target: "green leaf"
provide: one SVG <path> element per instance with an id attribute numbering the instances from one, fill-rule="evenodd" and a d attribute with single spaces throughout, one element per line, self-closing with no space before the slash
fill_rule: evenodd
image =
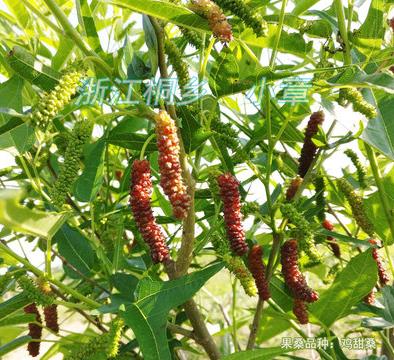
<path id="1" fill-rule="evenodd" d="M 29 342 L 32 338 L 30 336 L 26 335 L 15 339 L 8 343 L 0 347 L 0 356 L 3 356 L 12 351 L 24 345 Z"/>
<path id="2" fill-rule="evenodd" d="M 239 352 L 226 356 L 221 359 L 226 360 L 258 360 L 262 359 L 266 360 L 273 359 L 280 355 L 291 351 L 291 349 L 287 349 L 279 347 L 274 347 L 272 348 L 264 348 L 253 350 L 243 351 Z"/>
<path id="3" fill-rule="evenodd" d="M 394 243 L 394 240 L 391 233 L 389 224 L 386 216 L 382 215 L 384 212 L 380 199 L 379 191 L 376 191 L 364 199 L 364 203 L 367 214 L 369 218 L 374 225 L 375 231 L 379 236 L 386 244 L 391 245 Z M 389 197 L 388 204 L 394 204 L 394 170 L 393 170 L 385 176 L 384 176 L 382 180 L 385 191 L 385 196 Z"/>
<path id="4" fill-rule="evenodd" d="M 30 300 L 28 298 L 24 293 L 20 293 L 9 299 L 0 303 L 0 319 L 6 318 L 7 317 L 11 314 L 29 304 Z"/>
<path id="5" fill-rule="evenodd" d="M 88 240 L 78 231 L 66 224 L 55 234 L 54 238 L 58 245 L 58 250 L 61 255 L 82 274 L 86 276 L 92 275 L 93 269 L 97 259 L 95 254 Z M 73 278 L 78 278 L 81 276 L 66 266 L 64 268 L 67 275 Z"/>
<path id="6" fill-rule="evenodd" d="M 374 119 L 369 120 L 367 126 L 360 137 L 366 142 L 377 149 L 383 154 L 394 161 L 394 123 L 392 120 L 392 110 L 394 107 L 394 97 L 391 95 L 382 91 L 373 91 L 374 96 L 375 95 L 378 113 L 378 116 Z M 370 94 L 372 92 L 366 92 Z"/>
<path id="7" fill-rule="evenodd" d="M 136 291 L 137 302 L 127 306 L 126 311 L 122 315 L 126 323 L 133 331 L 137 339 L 145 360 L 170 360 L 171 356 L 168 345 L 166 334 L 166 325 L 168 313 L 171 309 L 182 304 L 192 297 L 205 283 L 208 279 L 218 272 L 223 266 L 222 262 L 208 267 L 203 270 L 192 273 L 175 280 L 165 281 L 154 281 L 148 278 L 141 280 Z"/>
<path id="8" fill-rule="evenodd" d="M 27 28 L 28 22 L 29 24 L 30 17 L 26 7 L 23 3 L 22 1 L 4 0 L 4 2 L 11 11 L 16 18 L 20 27 L 23 28 Z"/>
<path id="9" fill-rule="evenodd" d="M 296 5 L 292 12 L 295 15 L 300 15 L 307 10 L 320 1 L 321 0 L 300 0 L 296 2 Z"/>
<path id="10" fill-rule="evenodd" d="M 51 238 L 58 230 L 66 220 L 66 215 L 35 210 L 19 205 L 18 201 L 22 196 L 22 191 L 18 190 L 2 189 L 0 192 L 0 223 L 14 231 L 44 238 Z"/>
<path id="11" fill-rule="evenodd" d="M 324 292 L 316 303 L 310 305 L 309 310 L 322 324 L 329 327 L 337 320 L 346 316 L 351 313 L 351 308 L 359 302 L 364 296 L 368 294 L 375 285 L 377 281 L 377 266 L 375 260 L 373 259 L 371 249 L 370 249 L 352 258 L 345 268 L 336 278 L 332 285 Z"/>
<path id="12" fill-rule="evenodd" d="M 9 108 L 14 110 L 18 112 L 22 112 L 22 91 L 24 83 L 23 79 L 18 76 L 13 76 L 8 80 L 0 84 L 0 107 Z M 0 113 L 0 125 L 4 125 L 11 117 L 10 114 Z"/>
<path id="13" fill-rule="evenodd" d="M 29 52 L 24 48 L 19 46 L 15 46 L 10 52 L 7 57 L 7 61 L 11 68 L 20 76 L 24 79 L 46 91 L 52 90 L 58 83 L 58 79 L 60 78 L 60 73 L 49 67 L 41 63 Z"/>
<path id="14" fill-rule="evenodd" d="M 1 320 L 0 321 L 0 327 L 15 325 L 24 324 L 35 321 L 35 315 L 33 314 L 18 314 L 13 316 L 9 316 Z"/>
<path id="15" fill-rule="evenodd" d="M 93 201 L 95 198 L 101 186 L 103 180 L 104 166 L 104 155 L 106 146 L 105 141 L 100 139 L 93 145 L 90 152 L 85 159 L 85 167 L 81 176 L 77 180 L 75 185 L 75 189 L 74 193 L 77 200 L 84 202 Z"/>

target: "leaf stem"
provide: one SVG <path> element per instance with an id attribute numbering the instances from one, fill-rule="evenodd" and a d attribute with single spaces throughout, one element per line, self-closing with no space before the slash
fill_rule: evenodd
<path id="1" fill-rule="evenodd" d="M 275 42 L 272 52 L 270 61 L 269 65 L 271 69 L 274 69 L 276 57 L 278 50 L 279 45 L 285 17 L 285 12 L 287 4 L 287 0 L 282 0 L 281 10 L 280 11 L 278 27 L 276 35 Z"/>
<path id="2" fill-rule="evenodd" d="M 340 32 L 340 35 L 343 41 L 344 46 L 345 46 L 343 54 L 344 56 L 344 64 L 347 65 L 351 64 L 352 60 L 351 61 L 350 46 L 348 36 L 348 30 L 346 26 L 346 23 L 344 10 L 342 2 L 342 0 L 334 0 L 334 3 L 337 16 L 338 23 L 338 27 Z"/>

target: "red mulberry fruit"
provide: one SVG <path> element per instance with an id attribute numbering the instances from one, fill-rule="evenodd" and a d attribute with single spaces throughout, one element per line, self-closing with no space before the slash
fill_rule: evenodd
<path id="1" fill-rule="evenodd" d="M 363 300 L 365 304 L 373 305 L 375 301 L 374 289 L 373 291 L 372 289 L 371 292 L 365 296 Z"/>
<path id="2" fill-rule="evenodd" d="M 340 248 L 334 237 L 330 236 L 327 236 L 327 241 L 332 251 L 337 258 L 340 258 L 341 256 Z M 322 225 L 326 230 L 331 231 L 334 229 L 334 225 L 328 220 L 327 219 L 322 222 Z"/>
<path id="3" fill-rule="evenodd" d="M 174 216 L 178 219 L 184 219 L 187 215 L 190 205 L 191 200 L 182 178 L 181 167 L 179 159 L 180 146 L 175 121 L 168 115 L 166 111 L 160 111 L 156 118 L 156 123 L 157 143 L 159 154 L 159 166 L 161 178 L 160 183 L 171 204 L 172 204 Z"/>
<path id="4" fill-rule="evenodd" d="M 42 335 L 42 327 L 39 325 L 35 323 L 29 323 L 28 325 L 29 329 L 29 333 L 28 335 L 34 340 L 40 340 Z M 24 307 L 24 312 L 27 314 L 34 314 L 35 316 L 35 321 L 40 324 L 42 323 L 41 321 L 41 317 L 37 307 L 35 303 L 31 303 L 31 304 Z M 28 349 L 27 347 L 29 354 L 33 357 L 35 357 L 39 355 L 40 346 L 40 342 L 39 341 L 35 341 L 33 342 L 29 342 L 28 345 Z"/>
<path id="5" fill-rule="evenodd" d="M 207 19 L 214 36 L 223 42 L 230 42 L 232 39 L 232 32 L 231 27 L 221 9 L 213 2 L 209 0 L 191 0 L 190 8 L 194 11 Z"/>
<path id="6" fill-rule="evenodd" d="M 308 324 L 309 320 L 307 309 L 307 304 L 302 300 L 298 299 L 294 299 L 293 308 L 293 312 L 300 324 Z"/>
<path id="7" fill-rule="evenodd" d="M 306 281 L 303 275 L 300 271 L 298 265 L 298 247 L 297 242 L 294 238 L 285 242 L 282 246 L 281 251 L 281 255 L 282 273 L 284 277 L 286 284 L 292 293 L 295 298 L 301 300 L 308 302 L 313 302 L 317 301 L 319 297 L 317 293 L 307 285 Z"/>
<path id="8" fill-rule="evenodd" d="M 383 286 L 387 285 L 389 281 L 389 278 L 387 274 L 383 264 L 377 248 L 373 248 L 372 253 L 372 255 L 377 264 L 378 268 L 378 273 L 380 285 Z M 374 239 L 370 239 L 369 242 L 373 245 L 377 245 L 377 241 Z"/>
<path id="9" fill-rule="evenodd" d="M 248 259 L 250 272 L 251 272 L 255 280 L 256 286 L 258 290 L 259 296 L 262 300 L 268 300 L 271 296 L 269 289 L 269 285 L 266 278 L 266 270 L 262 258 L 263 253 L 262 252 L 262 247 L 258 245 L 254 245 L 250 251 Z"/>
<path id="10" fill-rule="evenodd" d="M 301 155 L 299 161 L 299 165 L 298 174 L 303 178 L 304 178 L 310 167 L 313 161 L 316 154 L 317 148 L 312 139 L 317 133 L 320 125 L 324 122 L 324 113 L 321 111 L 317 112 L 314 112 L 311 116 L 306 128 L 305 132 L 304 143 L 301 151 Z"/>
<path id="11" fill-rule="evenodd" d="M 154 263 L 167 261 L 169 258 L 169 251 L 163 234 L 154 217 L 150 204 L 152 188 L 152 183 L 150 177 L 150 163 L 146 160 L 135 160 L 133 163 L 131 175 L 130 204 L 137 226 L 144 240 L 150 248 L 151 256 Z"/>
<path id="12" fill-rule="evenodd" d="M 44 315 L 45 321 L 47 328 L 51 329 L 53 332 L 58 333 L 59 331 L 57 305 L 55 304 L 52 305 L 46 306 L 44 308 Z"/>
<path id="13" fill-rule="evenodd" d="M 245 233 L 242 225 L 241 204 L 240 205 L 239 183 L 233 175 L 227 173 L 219 176 L 217 179 L 220 190 L 220 195 L 224 205 L 223 204 L 224 220 L 226 225 L 227 235 L 232 251 L 239 256 L 246 254 L 248 250 L 248 246 L 245 240 Z"/>
<path id="14" fill-rule="evenodd" d="M 287 190 L 286 193 L 286 199 L 287 201 L 291 201 L 293 199 L 297 192 L 303 181 L 304 180 L 300 177 L 298 175 L 296 178 L 292 179 L 290 185 Z"/>

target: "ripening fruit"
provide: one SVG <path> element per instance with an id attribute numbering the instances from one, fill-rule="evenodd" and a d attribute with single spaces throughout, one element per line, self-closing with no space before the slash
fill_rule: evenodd
<path id="1" fill-rule="evenodd" d="M 263 252 L 262 247 L 258 245 L 254 245 L 250 251 L 248 258 L 249 268 L 255 280 L 256 285 L 258 290 L 259 297 L 264 301 L 268 300 L 271 296 L 269 288 L 269 284 L 266 278 L 266 269 L 262 259 Z"/>
<path id="2" fill-rule="evenodd" d="M 371 290 L 371 292 L 365 296 L 363 300 L 366 304 L 373 305 L 375 301 L 375 297 L 374 290 Z"/>
<path id="3" fill-rule="evenodd" d="M 317 301 L 319 297 L 317 293 L 307 285 L 305 278 L 299 269 L 298 262 L 298 249 L 297 240 L 293 239 L 287 241 L 282 245 L 281 250 L 281 255 L 282 273 L 286 284 L 290 290 L 294 298 L 311 303 Z"/>
<path id="4" fill-rule="evenodd" d="M 286 192 L 286 199 L 287 201 L 291 201 L 293 199 L 297 192 L 303 181 L 304 180 L 300 177 L 298 176 L 293 179 L 292 179 L 290 184 Z"/>
<path id="5" fill-rule="evenodd" d="M 238 180 L 234 176 L 229 173 L 218 175 L 217 180 L 220 190 L 220 194 L 223 204 L 224 221 L 226 226 L 227 235 L 232 251 L 239 256 L 246 254 L 248 250 L 248 246 L 245 240 L 245 233 L 242 224 L 242 219 L 240 198 L 239 189 L 238 191 L 239 184 Z"/>
<path id="6" fill-rule="evenodd" d="M 325 181 L 323 176 L 320 175 L 315 177 L 313 182 L 315 189 L 315 200 L 317 211 L 317 217 L 320 221 L 324 221 L 325 219 L 326 204 L 325 193 Z"/>
<path id="7" fill-rule="evenodd" d="M 378 248 L 373 248 L 372 251 L 372 255 L 377 264 L 378 270 L 379 282 L 381 286 L 386 286 L 389 282 L 389 278 L 385 268 L 384 267 L 382 260 L 378 252 Z M 374 239 L 370 239 L 369 241 L 371 245 L 376 245 L 378 244 L 376 240 Z"/>
<path id="8" fill-rule="evenodd" d="M 329 245 L 332 251 L 337 258 L 340 258 L 341 256 L 340 248 L 334 237 L 330 236 L 327 236 L 327 242 Z M 334 227 L 334 226 L 329 220 L 325 219 L 322 223 L 322 225 L 325 229 L 329 231 L 333 231 Z"/>
<path id="9" fill-rule="evenodd" d="M 107 357 L 112 358 L 118 355 L 119 350 L 119 346 L 122 334 L 123 326 L 124 328 L 124 323 L 122 319 L 117 319 L 112 322 L 109 331 L 105 336 L 107 337 L 106 354 Z"/>
<path id="10" fill-rule="evenodd" d="M 324 111 L 319 111 L 312 114 L 305 130 L 304 143 L 301 151 L 301 155 L 299 159 L 299 163 L 298 174 L 303 178 L 304 178 L 310 167 L 313 161 L 316 154 L 317 148 L 312 139 L 318 132 L 319 126 L 323 123 L 324 119 Z"/>
<path id="11" fill-rule="evenodd" d="M 165 237 L 160 228 L 157 224 L 150 204 L 152 189 L 152 183 L 150 177 L 150 163 L 146 160 L 135 160 L 133 163 L 131 173 L 130 204 L 135 221 L 140 232 L 144 240 L 149 247 L 152 260 L 154 263 L 161 262 L 165 262 L 170 259 L 168 247 L 165 242 Z"/>
<path id="12" fill-rule="evenodd" d="M 76 93 L 82 79 L 85 75 L 85 71 L 79 71 L 73 70 L 63 75 L 59 81 L 59 84 L 52 90 L 48 93 L 44 93 L 38 104 L 36 109 L 31 114 L 29 119 L 33 127 L 38 127 L 44 131 L 47 127 L 51 125 L 51 120 L 69 103 L 71 99 Z"/>
<path id="13" fill-rule="evenodd" d="M 26 276 L 22 276 L 18 278 L 18 283 L 20 287 L 24 292 L 29 300 L 33 303 L 44 306 L 52 305 L 54 298 L 46 293 L 39 287 L 37 285 L 30 277 Z"/>
<path id="14" fill-rule="evenodd" d="M 159 154 L 160 183 L 172 206 L 174 216 L 178 219 L 185 219 L 189 209 L 191 200 L 182 178 L 182 171 L 179 156 L 180 152 L 180 148 L 176 125 L 174 120 L 170 117 L 166 111 L 162 110 L 156 115 L 156 127 L 157 143 Z"/>
<path id="15" fill-rule="evenodd" d="M 37 324 L 41 324 L 41 317 L 37 307 L 35 303 L 32 303 L 24 307 L 24 312 L 27 314 L 34 314 L 36 323 L 29 323 L 28 325 L 29 329 L 29 333 L 28 334 L 32 339 L 36 340 L 40 340 L 42 335 L 42 327 Z M 27 347 L 29 354 L 33 357 L 35 357 L 39 355 L 40 346 L 40 342 L 39 341 L 35 341 L 33 342 L 29 342 Z"/>
<path id="16" fill-rule="evenodd" d="M 232 128 L 231 123 L 224 123 L 220 121 L 220 119 L 215 117 L 211 122 L 210 127 L 212 132 L 213 131 L 217 141 L 222 145 L 234 151 L 238 149 L 239 144 L 238 140 L 238 132 Z"/>
<path id="17" fill-rule="evenodd" d="M 362 165 L 356 153 L 350 149 L 347 149 L 344 153 L 349 157 L 356 169 L 359 183 L 361 188 L 365 188 L 366 186 L 365 178 L 366 176 L 366 171 L 364 167 Z"/>
<path id="18" fill-rule="evenodd" d="M 245 25 L 253 29 L 254 33 L 258 36 L 263 36 L 265 28 L 263 25 L 263 19 L 259 17 L 259 15 L 255 12 L 241 0 L 214 0 L 215 3 L 218 4 L 221 9 L 226 10 L 239 17 L 243 21 Z"/>
<path id="19" fill-rule="evenodd" d="M 195 31 L 179 26 L 179 28 L 183 36 L 187 41 L 189 44 L 193 46 L 198 50 L 202 49 L 203 45 L 203 40 L 199 34 Z"/>
<path id="20" fill-rule="evenodd" d="M 353 105 L 353 111 L 359 112 L 365 116 L 370 119 L 377 117 L 377 112 L 375 107 L 367 102 L 364 98 L 360 91 L 355 88 L 340 88 L 340 97 L 349 102 Z"/>
<path id="21" fill-rule="evenodd" d="M 298 299 L 294 299 L 293 306 L 293 312 L 300 324 L 308 324 L 309 320 L 309 318 L 307 308 L 307 304 L 302 300 Z"/>
<path id="22" fill-rule="evenodd" d="M 204 17 L 207 18 L 210 27 L 212 31 L 214 36 L 223 42 L 230 42 L 232 39 L 232 32 L 231 27 L 221 9 L 215 3 L 210 0 L 191 0 L 189 7 L 195 12 Z"/>
<path id="23" fill-rule="evenodd" d="M 165 51 L 168 57 L 168 60 L 177 75 L 179 85 L 182 93 L 184 93 L 186 87 L 190 81 L 187 64 L 185 62 L 182 58 L 182 54 L 177 47 L 170 39 L 165 42 Z"/>
<path id="24" fill-rule="evenodd" d="M 374 236 L 374 227 L 367 216 L 364 207 L 363 201 L 361 197 L 356 194 L 351 184 L 344 178 L 337 179 L 337 184 L 342 193 L 344 194 L 351 208 L 354 217 L 357 223 L 365 233 L 372 237 Z"/>
<path id="25" fill-rule="evenodd" d="M 58 333 L 59 331 L 58 319 L 57 306 L 56 304 L 52 304 L 44 307 L 44 316 L 46 327 L 52 330 L 53 332 Z"/>
<path id="26" fill-rule="evenodd" d="M 78 172 L 80 168 L 80 161 L 83 151 L 83 147 L 90 137 L 92 132 L 93 125 L 91 121 L 87 120 L 82 120 L 77 122 L 76 122 L 70 136 L 64 158 L 64 161 L 61 165 L 59 175 L 51 191 L 51 197 L 55 206 L 59 207 L 60 209 L 65 202 L 66 198 L 78 176 Z"/>

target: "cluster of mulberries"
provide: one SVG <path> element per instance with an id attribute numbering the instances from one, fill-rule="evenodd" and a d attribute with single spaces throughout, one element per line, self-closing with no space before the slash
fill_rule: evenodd
<path id="1" fill-rule="evenodd" d="M 219 118 L 216 118 L 211 121 L 210 127 L 216 138 L 218 142 L 230 149 L 234 151 L 238 149 L 239 144 L 237 140 L 238 138 L 238 132 L 232 128 L 231 124 L 221 122 Z"/>
<path id="2" fill-rule="evenodd" d="M 170 117 L 166 111 L 161 110 L 156 117 L 156 127 L 157 143 L 159 154 L 160 183 L 165 193 L 168 197 L 172 206 L 174 216 L 178 219 L 184 219 L 187 215 L 191 200 L 183 181 L 181 167 L 179 158 L 180 148 L 176 125 L 174 120 Z"/>
<path id="3" fill-rule="evenodd" d="M 212 0 L 219 5 L 221 9 L 226 10 L 230 12 L 238 17 L 243 21 L 245 25 L 253 29 L 254 33 L 258 36 L 263 36 L 265 29 L 264 22 L 262 18 L 241 0 Z"/>
<path id="4" fill-rule="evenodd" d="M 375 297 L 374 290 L 370 290 L 372 291 L 366 295 L 363 300 L 366 304 L 373 305 L 375 301 Z"/>
<path id="5" fill-rule="evenodd" d="M 364 207 L 363 202 L 361 197 L 357 195 L 353 189 L 352 185 L 344 178 L 337 179 L 337 184 L 339 188 L 343 193 L 348 201 L 352 211 L 352 213 L 357 223 L 365 233 L 372 237 L 374 236 L 374 227 L 367 216 Z"/>
<path id="6" fill-rule="evenodd" d="M 58 317 L 57 306 L 56 304 L 49 304 L 44 306 L 44 316 L 46 327 L 53 331 L 53 332 L 58 333 L 59 331 Z M 50 298 L 54 299 L 55 297 L 53 293 L 49 283 L 46 281 L 40 281 L 39 284 L 39 288 L 45 296 L 47 296 Z"/>
<path id="7" fill-rule="evenodd" d="M 57 86 L 53 90 L 48 93 L 44 93 L 36 109 L 31 114 L 29 120 L 34 127 L 38 127 L 44 131 L 50 123 L 50 121 L 71 101 L 71 97 L 75 95 L 82 79 L 85 75 L 85 73 L 80 71 L 70 71 L 62 76 Z"/>
<path id="8" fill-rule="evenodd" d="M 187 41 L 187 42 L 198 50 L 202 49 L 203 45 L 203 40 L 200 35 L 196 32 L 194 31 L 180 26 L 179 28 L 183 36 Z"/>
<path id="9" fill-rule="evenodd" d="M 304 143 L 301 151 L 301 155 L 299 161 L 298 175 L 304 178 L 310 167 L 313 161 L 316 154 L 317 148 L 312 139 L 318 132 L 319 126 L 323 123 L 324 119 L 324 111 L 319 111 L 312 114 L 305 130 Z"/>
<path id="10" fill-rule="evenodd" d="M 224 241 L 221 236 L 214 236 L 212 240 L 213 245 L 217 254 L 221 257 L 224 262 L 226 268 L 238 279 L 246 294 L 250 296 L 256 296 L 257 290 L 254 279 L 248 268 L 245 265 L 243 261 L 240 257 L 234 256 L 232 254 L 227 241 Z"/>
<path id="11" fill-rule="evenodd" d="M 286 199 L 287 201 L 291 201 L 293 199 L 297 192 L 303 181 L 303 180 L 301 177 L 297 176 L 291 180 L 290 184 L 286 192 Z"/>
<path id="12" fill-rule="evenodd" d="M 130 204 L 136 224 L 144 240 L 149 245 L 152 261 L 155 263 L 169 261 L 169 251 L 163 234 L 160 228 L 157 224 L 153 214 L 150 202 L 151 201 L 152 183 L 150 177 L 150 163 L 146 160 L 135 160 L 132 166 L 131 177 L 130 200 Z"/>
<path id="13" fill-rule="evenodd" d="M 306 303 L 309 303 L 317 301 L 319 297 L 315 291 L 309 287 L 305 279 L 298 266 L 298 247 L 296 239 L 291 239 L 284 243 L 281 248 L 281 255 L 282 273 L 286 284 L 295 299 L 293 308 L 293 312 L 301 324 L 306 324 L 308 320 L 307 308 Z"/>
<path id="14" fill-rule="evenodd" d="M 250 251 L 248 257 L 249 268 L 255 280 L 256 285 L 258 290 L 259 297 L 263 300 L 268 300 L 271 296 L 269 288 L 269 284 L 266 278 L 266 269 L 262 259 L 263 252 L 262 247 L 258 245 L 254 245 Z"/>
<path id="15" fill-rule="evenodd" d="M 114 249 L 114 245 L 117 239 L 122 238 L 123 234 L 123 218 L 121 213 L 116 213 L 108 216 L 101 232 L 100 241 L 108 253 L 113 253 Z"/>
<path id="16" fill-rule="evenodd" d="M 119 346 L 124 326 L 124 323 L 122 319 L 115 319 L 111 324 L 110 328 L 108 332 L 105 336 L 107 338 L 106 345 L 105 354 L 106 352 L 107 357 L 112 358 L 118 355 L 119 350 Z"/>
<path id="17" fill-rule="evenodd" d="M 78 177 L 78 172 L 80 168 L 80 162 L 83 152 L 83 147 L 88 140 L 90 138 L 93 126 L 92 122 L 88 120 L 84 120 L 76 122 L 71 132 L 63 162 L 60 169 L 60 173 L 51 192 L 51 197 L 55 206 L 61 208 L 65 201 L 68 192 L 71 190 L 74 183 Z"/>
<path id="18" fill-rule="evenodd" d="M 239 256 L 246 254 L 248 250 L 248 246 L 245 240 L 245 234 L 242 223 L 241 207 L 239 189 L 238 191 L 239 184 L 238 180 L 234 176 L 229 173 L 218 175 L 217 180 L 220 190 L 220 194 L 223 204 L 224 221 L 226 226 L 227 235 L 232 251 Z"/>
<path id="19" fill-rule="evenodd" d="M 28 325 L 29 331 L 28 335 L 34 340 L 40 340 L 42 335 L 42 326 L 38 324 L 42 324 L 40 314 L 37 307 L 35 303 L 32 303 L 24 307 L 24 312 L 27 314 L 31 314 L 35 315 L 35 323 L 29 323 Z M 29 353 L 33 358 L 39 355 L 40 345 L 40 341 L 30 341 L 27 348 Z"/>
<path id="20" fill-rule="evenodd" d="M 168 60 L 177 75 L 179 85 L 182 93 L 184 93 L 186 87 L 190 81 L 187 64 L 185 62 L 182 58 L 182 55 L 180 51 L 177 47 L 170 39 L 165 42 L 165 51 L 168 57 Z"/>
<path id="21" fill-rule="evenodd" d="M 310 259 L 312 263 L 317 263 L 321 262 L 321 257 L 315 246 L 313 235 L 310 224 L 296 208 L 292 204 L 288 203 L 286 204 L 282 204 L 281 209 L 282 215 L 288 219 L 293 226 L 291 230 L 291 235 L 299 240 L 301 250 L 305 252 Z"/>
<path id="22" fill-rule="evenodd" d="M 340 91 L 340 97 L 345 100 L 349 102 L 353 105 L 353 110 L 359 112 L 365 116 L 370 119 L 377 117 L 377 112 L 375 107 L 367 102 L 364 98 L 360 91 L 355 88 L 341 88 Z"/>
<path id="23" fill-rule="evenodd" d="M 381 286 L 386 286 L 389 282 L 389 278 L 380 256 L 377 248 L 373 248 L 372 251 L 372 255 L 377 265 L 378 269 L 379 282 Z M 374 239 L 370 239 L 369 241 L 371 245 L 376 245 L 379 243 Z"/>
<path id="24" fill-rule="evenodd" d="M 317 217 L 320 221 L 324 221 L 325 219 L 326 204 L 325 193 L 325 181 L 323 176 L 319 175 L 314 178 L 313 182 L 315 190 L 315 200 L 317 212 Z"/>
<path id="25" fill-rule="evenodd" d="M 18 283 L 20 287 L 24 292 L 29 300 L 33 303 L 44 306 L 48 306 L 53 304 L 54 298 L 48 294 L 39 287 L 37 285 L 30 277 L 24 275 L 18 278 Z"/>
<path id="26" fill-rule="evenodd" d="M 339 258 L 341 257 L 341 253 L 340 248 L 334 237 L 330 236 L 327 236 L 327 241 L 335 257 Z M 325 219 L 324 221 L 323 219 L 322 225 L 326 230 L 331 231 L 334 229 L 334 226 L 329 220 Z"/>
<path id="27" fill-rule="evenodd" d="M 230 42 L 232 39 L 232 32 L 231 27 L 221 9 L 215 3 L 210 0 L 191 0 L 190 8 L 194 11 L 207 19 L 210 27 L 214 35 L 218 39 L 223 42 Z"/>
<path id="28" fill-rule="evenodd" d="M 352 162 L 356 169 L 359 183 L 361 188 L 365 188 L 366 186 L 366 180 L 365 182 L 366 175 L 366 171 L 362 164 L 361 163 L 356 153 L 350 149 L 347 149 L 344 153 L 347 155 Z"/>
<path id="29" fill-rule="evenodd" d="M 318 294 L 312 289 L 308 286 L 306 281 L 298 266 L 298 247 L 297 240 L 292 239 L 285 242 L 282 246 L 281 251 L 281 255 L 282 273 L 284 277 L 286 284 L 291 291 L 294 297 L 299 299 L 310 303 L 318 300 Z"/>

